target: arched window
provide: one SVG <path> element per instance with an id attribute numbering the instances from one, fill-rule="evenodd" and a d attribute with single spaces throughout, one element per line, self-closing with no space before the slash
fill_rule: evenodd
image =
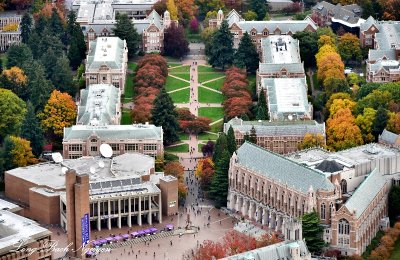
<path id="1" fill-rule="evenodd" d="M 349 235 L 350 233 L 350 227 L 349 222 L 345 219 L 341 219 L 338 224 L 338 230 L 339 234 L 344 235 Z"/>
<path id="2" fill-rule="evenodd" d="M 322 203 L 320 207 L 320 216 L 322 220 L 325 220 L 326 218 L 326 207 L 325 203 Z"/>
<path id="3" fill-rule="evenodd" d="M 342 179 L 341 182 L 341 186 L 342 194 L 346 194 L 347 192 L 347 181 L 344 179 Z"/>
<path id="4" fill-rule="evenodd" d="M 91 140 L 92 143 L 96 143 L 97 141 L 98 140 L 94 138 L 92 139 Z"/>

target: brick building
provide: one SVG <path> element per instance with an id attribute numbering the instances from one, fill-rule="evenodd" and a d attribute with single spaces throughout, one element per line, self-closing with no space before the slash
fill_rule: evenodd
<path id="1" fill-rule="evenodd" d="M 326 136 L 324 123 L 320 124 L 315 121 L 311 120 L 302 121 L 298 120 L 294 121 L 275 121 L 271 122 L 265 121 L 244 121 L 238 118 L 234 118 L 224 124 L 224 128 L 223 130 L 226 134 L 232 125 L 238 147 L 240 147 L 244 142 L 245 135 L 250 133 L 252 127 L 255 127 L 257 138 L 257 145 L 276 153 L 283 154 L 291 153 L 297 151 L 300 143 L 303 141 L 304 137 L 307 133 L 321 136 L 325 143 Z"/>
<path id="2" fill-rule="evenodd" d="M 113 155 L 118 155 L 126 153 L 137 152 L 155 157 L 163 154 L 164 150 L 163 143 L 163 131 L 161 126 L 157 127 L 153 125 L 143 124 L 138 124 L 134 125 L 103 125 L 105 126 L 76 125 L 64 128 L 63 149 L 63 157 L 71 159 L 78 158 L 84 156 L 96 156 L 100 155 L 100 148 L 101 144 L 106 143 L 112 147 L 113 151 Z"/>
<path id="3" fill-rule="evenodd" d="M 22 17 L 21 15 L 16 13 L 17 12 L 1 12 L 0 15 L 0 52 L 5 52 L 10 46 L 15 44 L 19 45 L 21 41 L 21 37 L 20 24 Z M 15 25 L 17 29 L 15 30 L 11 30 L 6 27 L 11 28 L 10 26 L 12 26 Z"/>
<path id="4" fill-rule="evenodd" d="M 315 210 L 320 216 L 321 222 L 324 226 L 324 239 L 333 248 L 340 250 L 343 255 L 362 254 L 378 230 L 388 226 L 387 209 L 387 194 L 392 184 L 400 185 L 400 151 L 395 149 L 376 144 L 370 144 L 334 153 L 319 149 L 310 149 L 293 153 L 283 157 L 250 143 L 245 142 L 231 158 L 229 173 L 229 188 L 227 208 L 231 210 L 239 211 L 242 215 L 278 231 L 285 230 L 285 226 L 290 218 L 299 218 L 305 213 Z"/>

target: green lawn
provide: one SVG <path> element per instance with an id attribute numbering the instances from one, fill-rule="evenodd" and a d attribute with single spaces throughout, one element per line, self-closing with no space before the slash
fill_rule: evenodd
<path id="1" fill-rule="evenodd" d="M 198 151 L 201 152 L 202 152 L 202 147 L 206 144 L 199 143 L 198 146 Z"/>
<path id="2" fill-rule="evenodd" d="M 178 135 L 181 141 L 182 140 L 189 140 L 189 134 L 181 132 L 182 133 L 178 133 Z"/>
<path id="3" fill-rule="evenodd" d="M 213 89 L 221 91 L 223 84 L 225 80 L 225 78 L 220 78 L 222 79 L 219 79 L 212 81 L 208 83 L 203 84 L 203 85 Z"/>
<path id="4" fill-rule="evenodd" d="M 224 76 L 224 74 L 219 72 L 212 72 L 208 73 L 199 73 L 198 78 L 199 83 L 201 83 L 211 80 L 219 78 Z"/>
<path id="5" fill-rule="evenodd" d="M 213 122 L 220 119 L 224 117 L 223 107 L 202 107 L 200 108 L 199 109 L 199 116 L 202 117 L 206 117 L 211 119 L 212 121 Z"/>
<path id="6" fill-rule="evenodd" d="M 189 152 L 189 145 L 187 144 L 183 144 L 174 146 L 167 147 L 166 146 L 165 151 L 168 152 L 180 153 Z"/>
<path id="7" fill-rule="evenodd" d="M 185 65 L 183 66 L 178 66 L 175 68 L 171 68 L 167 71 L 169 71 L 169 73 L 180 72 L 190 72 L 190 67 L 189 65 Z"/>
<path id="8" fill-rule="evenodd" d="M 189 73 L 181 72 L 172 72 L 174 73 L 170 73 L 168 74 L 173 75 L 180 78 L 184 80 L 190 81 L 190 75 Z M 191 83 L 187 83 L 188 85 Z"/>
<path id="9" fill-rule="evenodd" d="M 169 94 L 172 99 L 174 103 L 187 103 L 189 102 L 190 90 L 189 88 L 181 90 L 180 90 Z"/>
<path id="10" fill-rule="evenodd" d="M 396 260 L 400 259 L 400 238 L 398 238 L 394 246 L 394 250 L 393 250 L 391 255 L 390 260 Z"/>
<path id="11" fill-rule="evenodd" d="M 122 111 L 121 124 L 124 125 L 128 125 L 132 124 L 132 119 L 130 114 L 130 110 L 128 109 L 123 109 Z"/>
<path id="12" fill-rule="evenodd" d="M 198 140 L 216 140 L 218 137 L 218 135 L 214 134 L 206 133 L 202 133 L 198 135 Z"/>
<path id="13" fill-rule="evenodd" d="M 223 123 L 225 122 L 221 121 L 215 124 L 211 125 L 211 130 L 209 131 L 216 133 L 222 132 L 223 130 Z"/>
<path id="14" fill-rule="evenodd" d="M 210 66 L 199 65 L 198 67 L 198 71 L 199 73 L 204 72 L 216 72 L 218 71 Z"/>
<path id="15" fill-rule="evenodd" d="M 129 69 L 133 71 L 135 71 L 137 67 L 137 64 L 133 62 L 128 62 L 128 69 Z"/>
<path id="16" fill-rule="evenodd" d="M 165 88 L 167 92 L 178 89 L 185 87 L 187 87 L 191 84 L 186 82 L 185 82 L 181 80 L 168 76 L 166 81 Z"/>
<path id="17" fill-rule="evenodd" d="M 134 74 L 127 74 L 125 82 L 124 97 L 123 103 L 127 103 L 131 101 L 132 100 L 134 96 L 134 92 L 133 88 L 134 88 L 133 80 Z"/>
<path id="18" fill-rule="evenodd" d="M 172 161 L 179 161 L 179 157 L 174 154 L 168 153 L 165 152 L 164 155 L 164 162 L 166 163 Z"/>
<path id="19" fill-rule="evenodd" d="M 169 62 L 167 63 L 169 68 L 176 67 L 176 66 L 180 66 L 183 64 L 179 63 Z"/>
<path id="20" fill-rule="evenodd" d="M 202 87 L 199 87 L 198 90 L 199 102 L 202 103 L 222 103 L 223 101 L 223 95 L 219 93 L 206 89 Z"/>

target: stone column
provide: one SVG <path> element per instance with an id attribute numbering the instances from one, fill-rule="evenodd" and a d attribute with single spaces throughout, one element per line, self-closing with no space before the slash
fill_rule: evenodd
<path id="1" fill-rule="evenodd" d="M 254 203 L 250 201 L 249 202 L 249 206 L 248 215 L 251 220 L 255 219 L 254 218 L 254 210 L 253 205 Z"/>
<path id="2" fill-rule="evenodd" d="M 229 209 L 234 209 L 236 201 L 234 200 L 235 196 L 235 194 L 230 191 L 229 192 L 229 202 L 230 206 L 229 204 Z"/>
<path id="3" fill-rule="evenodd" d="M 149 202 L 148 218 L 148 224 L 152 225 L 152 216 L 151 201 L 151 194 L 148 198 Z"/>
<path id="4" fill-rule="evenodd" d="M 118 199 L 118 218 L 117 222 L 118 228 L 121 228 L 121 201 L 122 200 Z"/>
<path id="5" fill-rule="evenodd" d="M 275 228 L 275 216 L 273 215 L 275 215 L 270 209 L 269 218 L 269 228 L 271 229 Z"/>
<path id="6" fill-rule="evenodd" d="M 161 194 L 158 195 L 159 201 L 159 208 L 158 217 L 159 223 L 162 223 L 162 207 Z"/>
<path id="7" fill-rule="evenodd" d="M 262 211 L 262 225 L 267 225 L 268 221 L 268 213 L 266 209 L 267 208 L 263 208 Z"/>
<path id="8" fill-rule="evenodd" d="M 131 197 L 128 198 L 128 204 L 129 202 L 128 207 L 128 219 L 127 223 L 130 228 L 132 226 L 131 219 Z"/>
<path id="9" fill-rule="evenodd" d="M 142 220 L 141 217 L 142 213 L 141 206 L 141 196 L 139 196 L 139 208 L 138 217 L 137 221 L 139 226 L 143 225 L 142 224 Z"/>
<path id="10" fill-rule="evenodd" d="M 107 221 L 108 229 L 111 230 L 111 204 L 109 198 L 107 202 L 108 204 L 108 210 L 107 214 L 108 212 L 108 217 Z"/>
<path id="11" fill-rule="evenodd" d="M 241 206 L 242 206 L 240 203 L 242 199 L 242 197 L 238 195 L 236 199 L 235 211 L 236 210 L 237 211 L 241 210 Z"/>
<path id="12" fill-rule="evenodd" d="M 98 213 L 97 216 L 98 214 L 97 225 L 97 230 L 100 231 L 101 229 L 101 218 L 100 203 L 102 202 L 98 201 L 97 204 L 97 209 Z"/>

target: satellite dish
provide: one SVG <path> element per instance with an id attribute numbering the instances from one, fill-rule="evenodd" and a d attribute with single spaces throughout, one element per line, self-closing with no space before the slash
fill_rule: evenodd
<path id="1" fill-rule="evenodd" d="M 91 166 L 90 169 L 90 173 L 93 174 L 96 172 L 96 168 L 93 166 Z"/>
<path id="2" fill-rule="evenodd" d="M 98 163 L 98 164 L 100 168 L 104 168 L 105 166 L 105 165 L 104 161 L 101 161 L 101 159 Z"/>
<path id="3" fill-rule="evenodd" d="M 107 158 L 111 158 L 113 153 L 111 146 L 108 144 L 101 144 L 100 148 L 100 152 L 103 157 Z"/>
<path id="4" fill-rule="evenodd" d="M 58 152 L 54 153 L 53 152 L 51 156 L 54 162 L 59 163 L 63 161 L 63 159 L 62 155 Z"/>
<path id="5" fill-rule="evenodd" d="M 67 174 L 66 173 L 68 169 L 67 167 L 62 167 L 62 169 L 61 169 L 63 174 Z"/>

